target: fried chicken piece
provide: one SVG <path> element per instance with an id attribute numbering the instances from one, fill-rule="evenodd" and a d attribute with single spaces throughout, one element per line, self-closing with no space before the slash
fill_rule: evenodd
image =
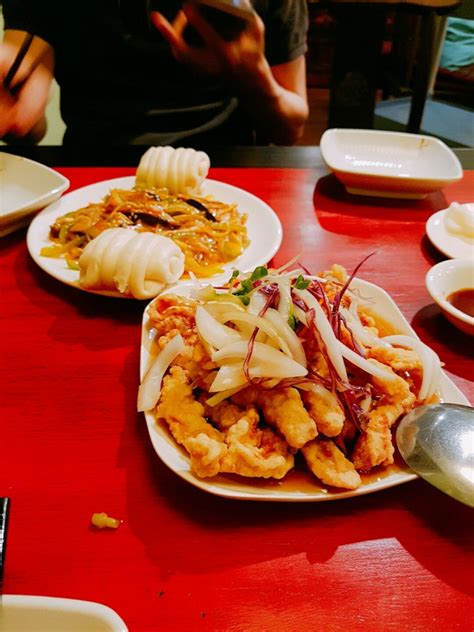
<path id="1" fill-rule="evenodd" d="M 343 443 L 343 445 L 347 445 L 348 443 L 352 443 L 358 433 L 358 429 L 353 419 L 352 420 L 348 415 L 345 419 L 341 433 L 338 437 Z"/>
<path id="2" fill-rule="evenodd" d="M 172 366 L 169 373 L 164 377 L 161 395 L 156 411 L 157 419 L 163 419 L 168 425 L 173 436 L 178 443 L 184 444 L 187 438 L 203 434 L 217 441 L 223 441 L 223 435 L 210 424 L 205 418 L 203 405 L 194 398 L 188 375 L 182 367 Z"/>
<path id="3" fill-rule="evenodd" d="M 269 429 L 258 429 L 259 416 L 256 409 L 250 407 L 229 429 L 225 438 L 226 443 L 219 442 L 203 433 L 185 440 L 185 446 L 191 457 L 191 467 L 195 474 L 200 477 L 214 476 L 220 472 L 236 474 L 249 477 L 274 478 L 278 479 L 283 478 L 294 465 L 294 458 L 285 441 L 279 437 Z"/>
<path id="4" fill-rule="evenodd" d="M 339 283 L 343 285 L 345 284 L 348 278 L 348 274 L 346 270 L 342 265 L 338 264 L 333 264 L 329 270 L 323 272 L 320 276 L 329 280 L 335 279 Z"/>
<path id="5" fill-rule="evenodd" d="M 340 434 L 344 426 L 345 416 L 344 412 L 336 396 L 330 391 L 318 384 L 313 384 L 312 390 L 302 391 L 302 398 L 310 416 L 315 421 L 318 432 L 330 437 L 336 436 Z"/>
<path id="6" fill-rule="evenodd" d="M 180 333 L 188 345 L 194 346 L 198 339 L 195 323 L 195 314 L 197 303 L 196 301 L 172 294 L 166 294 L 154 300 L 150 306 L 149 311 L 149 317 L 157 333 L 157 338 L 160 346 L 163 347 L 169 339 Z"/>
<path id="7" fill-rule="evenodd" d="M 199 340 L 196 340 L 192 347 L 187 344 L 183 352 L 175 359 L 174 364 L 180 366 L 185 369 L 194 386 L 207 391 L 214 378 L 214 371 L 217 365 L 212 362 L 207 352 Z"/>
<path id="8" fill-rule="evenodd" d="M 365 427 L 357 441 L 352 456 L 352 460 L 356 469 L 362 471 L 368 471 L 374 467 L 380 465 L 388 465 L 393 463 L 393 456 L 394 450 L 390 428 L 392 424 L 397 420 L 402 411 L 398 405 L 389 405 L 380 406 L 372 411 L 368 415 L 368 420 Z"/>
<path id="9" fill-rule="evenodd" d="M 225 431 L 229 429 L 234 424 L 244 415 L 244 409 L 237 405 L 227 400 L 221 402 L 215 406 L 209 406 L 204 402 L 208 395 L 203 395 L 201 401 L 204 407 L 204 412 L 207 418 L 209 418 L 220 430 Z"/>
<path id="10" fill-rule="evenodd" d="M 340 488 L 349 489 L 355 489 L 361 485 L 361 479 L 353 464 L 347 459 L 339 448 L 329 439 L 318 438 L 310 442 L 301 449 L 308 466 L 316 477 L 320 479 L 325 484 Z"/>
<path id="11" fill-rule="evenodd" d="M 196 476 L 203 478 L 216 476 L 221 470 L 221 461 L 227 452 L 228 448 L 226 444 L 211 437 L 203 433 L 199 433 L 196 437 L 190 437 L 184 441 L 184 445 L 191 458 L 191 469 Z"/>
<path id="12" fill-rule="evenodd" d="M 221 471 L 249 477 L 257 477 L 282 479 L 294 465 L 294 458 L 286 442 L 275 434 L 272 430 L 267 428 L 263 429 L 258 428 L 259 415 L 255 408 L 250 408 L 241 419 L 231 426 L 226 435 L 226 442 L 229 447 L 221 462 Z"/>
<path id="13" fill-rule="evenodd" d="M 324 379 L 329 380 L 330 376 L 328 364 L 326 359 L 323 354 L 319 350 L 318 343 L 314 340 L 309 342 L 306 346 L 306 353 L 308 365 L 308 369 L 313 371 Z"/>
<path id="14" fill-rule="evenodd" d="M 367 348 L 367 358 L 373 358 L 384 364 L 389 366 L 395 371 L 405 371 L 422 370 L 422 363 L 420 358 L 416 352 L 410 349 L 388 347 L 382 346 Z"/>
<path id="15" fill-rule="evenodd" d="M 383 394 L 376 408 L 368 413 L 362 432 L 357 441 L 352 455 L 352 459 L 357 470 L 366 471 L 378 465 L 388 465 L 392 463 L 394 450 L 391 432 L 391 428 L 402 414 L 411 409 L 416 399 L 415 395 L 410 390 L 409 384 L 401 377 L 393 373 L 393 379 L 387 381 L 372 376 L 372 382 L 376 389 Z"/>
<path id="16" fill-rule="evenodd" d="M 277 388 L 265 390 L 254 386 L 250 386 L 232 396 L 232 401 L 240 406 L 255 405 L 261 408 L 265 421 L 270 425 L 275 427 L 285 438 L 292 449 L 298 449 L 306 443 L 317 436 L 317 430 L 315 422 L 310 416 L 304 406 L 299 391 L 292 387 L 279 389 Z"/>
<path id="17" fill-rule="evenodd" d="M 357 309 L 358 314 L 361 322 L 364 327 L 377 336 L 378 334 L 378 330 L 375 318 L 368 312 L 366 307 L 359 305 Z"/>
<path id="18" fill-rule="evenodd" d="M 179 333 L 184 339 L 186 346 L 174 363 L 185 368 L 194 384 L 202 389 L 207 388 L 212 380 L 211 371 L 217 367 L 211 360 L 207 351 L 201 342 L 196 328 L 195 319 L 196 301 L 172 294 L 167 294 L 156 299 L 151 303 L 149 310 L 150 320 L 156 332 L 156 338 L 159 349 L 163 349 L 169 341 Z"/>
<path id="19" fill-rule="evenodd" d="M 304 406 L 299 391 L 292 387 L 287 388 L 275 389 L 260 392 L 258 396 L 258 403 L 263 412 L 265 420 L 269 425 L 275 426 L 284 437 L 292 448 L 298 449 L 317 436 L 317 429 L 315 423 L 308 413 Z"/>
<path id="20" fill-rule="evenodd" d="M 251 385 L 243 389 L 232 395 L 231 399 L 236 405 L 244 408 L 250 405 L 255 405 L 259 395 L 261 388 Z"/>
<path id="21" fill-rule="evenodd" d="M 409 411 L 415 402 L 416 398 L 415 394 L 410 389 L 410 384 L 404 379 L 398 375 L 391 369 L 385 365 L 383 365 L 377 361 L 372 359 L 370 362 L 376 363 L 393 373 L 391 379 L 382 379 L 374 376 L 370 379 L 376 390 L 380 392 L 384 395 L 383 399 L 385 403 L 393 404 L 401 408 L 399 414 Z"/>

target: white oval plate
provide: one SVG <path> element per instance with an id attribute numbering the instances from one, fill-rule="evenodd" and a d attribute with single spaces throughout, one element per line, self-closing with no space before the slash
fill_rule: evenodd
<path id="1" fill-rule="evenodd" d="M 433 214 L 429 218 L 426 224 L 426 232 L 430 240 L 435 247 L 449 258 L 472 259 L 474 256 L 474 240 L 470 240 L 453 234 L 448 231 L 445 226 L 444 219 L 447 208 Z"/>
<path id="2" fill-rule="evenodd" d="M 202 195 L 212 195 L 215 199 L 229 204 L 236 203 L 240 213 L 247 214 L 247 231 L 250 244 L 238 258 L 223 266 L 224 274 L 212 277 L 212 283 L 218 284 L 229 279 L 233 268 L 237 268 L 243 272 L 249 271 L 258 266 L 267 263 L 279 249 L 282 238 L 282 227 L 279 219 L 271 207 L 256 196 L 240 188 L 214 180 L 205 180 L 202 189 Z M 85 290 L 79 286 L 79 272 L 69 269 L 64 259 L 58 259 L 41 256 L 40 252 L 43 247 L 51 244 L 49 237 L 49 229 L 57 217 L 78 209 L 92 202 L 98 202 L 114 188 L 131 189 L 135 183 L 135 176 L 129 176 L 99 182 L 73 191 L 45 209 L 35 217 L 29 228 L 27 235 L 27 246 L 30 254 L 39 267 L 56 279 L 84 291 L 110 296 L 123 297 L 119 292 L 93 291 Z"/>
<path id="3" fill-rule="evenodd" d="M 410 471 L 396 471 L 362 486 L 356 490 L 339 492 L 321 491 L 315 478 L 315 491 L 299 491 L 292 483 L 285 480 L 275 482 L 275 486 L 267 485 L 251 484 L 250 479 L 242 478 L 241 482 L 237 479 L 220 475 L 214 478 L 200 479 L 190 471 L 190 461 L 185 452 L 175 441 L 166 427 L 157 424 L 153 413 L 146 412 L 145 417 L 151 441 L 158 456 L 176 474 L 196 487 L 215 495 L 236 499 L 266 501 L 302 502 L 335 500 L 359 496 L 395 486 L 416 479 L 417 475 Z M 355 278 L 350 286 L 359 289 L 361 296 L 369 300 L 371 309 L 401 333 L 417 338 L 416 334 L 387 292 L 372 283 Z M 150 349 L 155 334 L 150 325 L 147 306 L 143 315 L 140 360 L 140 379 L 144 375 L 151 361 Z M 456 403 L 469 405 L 468 400 L 452 381 L 442 372 L 440 386 L 441 397 L 444 402 Z M 194 284 L 187 282 L 172 290 L 166 290 L 188 297 Z"/>

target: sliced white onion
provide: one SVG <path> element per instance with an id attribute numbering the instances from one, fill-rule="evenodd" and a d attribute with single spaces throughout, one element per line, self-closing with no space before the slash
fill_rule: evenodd
<path id="1" fill-rule="evenodd" d="M 165 345 L 147 371 L 139 388 L 137 402 L 137 408 L 138 412 L 150 410 L 155 406 L 159 399 L 161 392 L 161 386 L 163 378 L 168 368 L 173 361 L 185 348 L 185 344 L 182 335 L 178 334 L 169 341 Z"/>
<path id="2" fill-rule="evenodd" d="M 338 341 L 339 348 L 344 358 L 351 362 L 353 364 L 367 373 L 382 380 L 388 381 L 392 381 L 396 379 L 396 375 L 388 369 L 379 365 L 378 363 L 372 362 L 364 358 L 342 343 L 343 342 Z"/>
<path id="3" fill-rule="evenodd" d="M 307 363 L 306 357 L 303 346 L 300 340 L 288 323 L 288 320 L 283 317 L 278 311 L 270 307 L 265 314 L 265 319 L 271 322 L 277 331 L 280 337 L 285 340 L 290 350 L 291 356 L 300 364 L 306 367 Z"/>
<path id="4" fill-rule="evenodd" d="M 331 411 L 335 411 L 337 413 L 343 413 L 341 406 L 336 395 L 321 384 L 318 384 L 313 382 L 311 383 L 305 384 L 302 390 L 311 391 L 317 395 L 319 399 L 326 404 Z M 300 388 L 300 385 L 296 385 L 296 388 Z"/>
<path id="5" fill-rule="evenodd" d="M 259 377 L 277 377 L 282 378 L 297 377 L 301 377 L 307 374 L 307 369 L 285 354 L 268 345 L 263 343 L 255 342 L 253 348 L 253 352 L 250 360 L 249 367 L 252 376 Z M 224 363 L 229 360 L 243 359 L 247 356 L 248 350 L 248 342 L 236 342 L 214 353 L 212 357 L 213 361 L 219 364 Z"/>
<path id="6" fill-rule="evenodd" d="M 228 301 L 223 300 L 221 301 L 216 301 L 205 301 L 205 307 L 208 312 L 213 316 L 218 319 L 222 320 L 221 315 L 231 310 L 241 313 L 246 311 L 244 307 L 239 300 L 237 304 L 230 300 Z"/>
<path id="7" fill-rule="evenodd" d="M 293 304 L 292 311 L 293 314 L 296 319 L 304 325 L 306 326 L 307 322 L 306 315 L 304 311 L 300 308 Z"/>
<path id="8" fill-rule="evenodd" d="M 232 312 L 222 314 L 222 320 L 229 322 L 234 322 L 238 325 L 242 323 L 252 326 L 252 331 L 256 327 L 263 332 L 269 337 L 276 341 L 278 345 L 286 355 L 291 356 L 291 351 L 285 339 L 280 334 L 278 330 L 274 327 L 270 321 L 263 317 L 257 316 L 253 314 Z"/>
<path id="9" fill-rule="evenodd" d="M 410 336 L 404 335 L 393 335 L 382 338 L 385 342 L 415 350 L 420 356 L 423 366 L 423 376 L 422 381 L 418 395 L 418 400 L 423 401 L 432 396 L 436 391 L 439 386 L 441 367 L 439 358 L 435 352 L 429 347 L 419 340 Z"/>
<path id="10" fill-rule="evenodd" d="M 278 311 L 279 313 L 285 321 L 288 321 L 291 312 L 292 306 L 291 290 L 289 281 L 285 279 L 278 282 L 279 288 L 279 296 Z"/>
<path id="11" fill-rule="evenodd" d="M 315 324 L 318 330 L 322 340 L 325 346 L 330 360 L 339 377 L 346 382 L 348 381 L 347 371 L 344 362 L 343 356 L 341 352 L 339 341 L 334 333 L 330 324 L 323 310 L 316 299 L 306 290 L 299 290 L 295 289 L 295 294 L 305 302 L 307 306 L 315 311 Z"/>
<path id="12" fill-rule="evenodd" d="M 250 300 L 249 304 L 246 309 L 247 313 L 258 315 L 259 313 L 265 305 L 267 301 L 267 297 L 260 291 L 257 290 L 252 292 L 250 296 Z"/>
<path id="13" fill-rule="evenodd" d="M 219 392 L 235 388 L 246 384 L 248 381 L 243 371 L 243 365 L 241 361 L 238 362 L 221 366 L 217 372 L 216 372 L 214 380 L 209 388 L 209 392 Z"/>
<path id="14" fill-rule="evenodd" d="M 357 312 L 352 309 L 352 304 L 350 309 L 342 307 L 339 310 L 341 314 L 345 319 L 347 324 L 358 343 L 366 347 L 380 346 L 384 344 L 378 337 L 364 327 L 361 322 Z"/>
<path id="15" fill-rule="evenodd" d="M 219 392 L 212 396 L 206 400 L 206 404 L 211 407 L 217 406 L 221 402 L 230 397 L 234 394 L 247 387 L 247 382 L 244 385 L 234 388 L 229 389 L 225 391 Z"/>
<path id="16" fill-rule="evenodd" d="M 239 332 L 221 323 L 215 318 L 202 306 L 198 306 L 195 313 L 196 326 L 200 337 L 211 347 L 219 349 L 233 343 L 243 339 Z"/>

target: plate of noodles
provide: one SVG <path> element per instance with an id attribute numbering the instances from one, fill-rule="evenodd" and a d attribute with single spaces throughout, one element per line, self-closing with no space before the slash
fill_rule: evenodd
<path id="1" fill-rule="evenodd" d="M 282 237 L 281 223 L 271 207 L 254 195 L 240 188 L 218 181 L 207 179 L 202 183 L 198 195 L 194 193 L 171 194 L 166 188 L 137 189 L 135 176 L 130 176 L 98 182 L 69 193 L 37 215 L 30 226 L 27 236 L 27 243 L 30 254 L 39 267 L 59 281 L 81 289 L 78 261 L 86 245 L 103 231 L 116 227 L 154 233 L 170 238 L 184 252 L 184 273 L 181 278 L 210 278 L 217 284 L 228 279 L 234 267 L 244 270 L 250 270 L 269 261 L 279 249 Z M 119 291 L 98 289 L 89 291 L 112 296 L 127 296 Z"/>
<path id="2" fill-rule="evenodd" d="M 419 339 L 388 293 L 373 283 L 348 275 L 342 266 L 334 265 L 329 270 L 313 275 L 304 270 L 274 270 L 261 266 L 248 275 L 235 272 L 226 289 L 190 281 L 161 294 L 147 305 L 143 315 L 140 369 L 137 409 L 144 412 L 151 442 L 158 456 L 171 470 L 191 484 L 207 492 L 234 499 L 295 502 L 336 500 L 377 492 L 418 478 L 398 457 L 393 437 L 399 418 L 414 407 L 439 401 L 468 404 L 464 395 L 442 370 L 440 358 Z"/>

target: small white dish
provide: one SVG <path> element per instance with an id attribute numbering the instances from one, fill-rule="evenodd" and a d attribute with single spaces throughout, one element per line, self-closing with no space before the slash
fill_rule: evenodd
<path id="1" fill-rule="evenodd" d="M 431 268 L 428 272 L 426 278 L 426 286 L 430 295 L 439 306 L 448 320 L 465 333 L 470 335 L 474 335 L 474 317 L 469 315 L 453 306 L 447 299 L 454 292 L 465 289 L 471 289 L 474 293 L 474 261 L 471 257 L 471 260 L 455 259 L 440 262 Z"/>
<path id="2" fill-rule="evenodd" d="M 124 622 L 114 610 L 100 603 L 72 599 L 23 595 L 7 595 L 2 595 L 0 618 L 0 632 L 123 632 L 127 632 L 127 628 Z"/>
<path id="3" fill-rule="evenodd" d="M 448 230 L 444 220 L 448 209 L 443 209 L 430 216 L 426 224 L 426 232 L 428 237 L 434 246 L 441 252 L 448 257 L 453 258 L 465 259 L 474 258 L 474 239 L 454 234 Z"/>
<path id="4" fill-rule="evenodd" d="M 247 215 L 247 233 L 250 243 L 239 257 L 223 266 L 224 273 L 211 279 L 214 284 L 229 280 L 233 267 L 245 272 L 267 263 L 278 252 L 282 239 L 282 228 L 280 220 L 271 207 L 258 197 L 240 188 L 215 180 L 207 179 L 203 184 L 202 191 L 203 195 L 212 195 L 215 199 L 231 204 L 236 204 L 240 213 Z M 83 187 L 67 194 L 59 200 L 46 208 L 33 219 L 27 234 L 27 246 L 30 254 L 37 265 L 54 278 L 66 284 L 88 292 L 123 298 L 119 292 L 86 290 L 79 285 L 79 272 L 68 268 L 65 259 L 40 256 L 41 249 L 45 246 L 50 246 L 49 230 L 56 218 L 85 206 L 91 202 L 99 201 L 114 188 L 131 189 L 136 184 L 134 175 L 103 181 Z"/>
<path id="5" fill-rule="evenodd" d="M 416 479 L 417 475 L 410 470 L 395 464 L 375 478 L 369 476 L 367 482 L 355 490 L 349 491 L 332 492 L 310 477 L 310 483 L 292 479 L 291 472 L 282 480 L 274 481 L 266 481 L 221 475 L 211 478 L 199 478 L 192 473 L 190 466 L 190 460 L 184 449 L 176 443 L 169 430 L 157 422 L 152 412 L 145 412 L 145 417 L 151 442 L 155 451 L 164 464 L 179 476 L 197 488 L 212 494 L 233 499 L 284 502 L 311 502 L 330 501 L 354 497 L 376 492 Z M 356 288 L 377 314 L 386 322 L 391 324 L 396 331 L 417 338 L 416 334 L 388 293 L 378 286 L 364 280 L 355 278 L 350 286 Z M 156 352 L 154 340 L 156 331 L 152 328 L 148 313 L 150 302 L 143 314 L 140 359 L 140 379 L 142 379 Z M 469 405 L 469 401 L 445 373 L 441 372 L 439 388 L 441 401 Z M 170 292 L 189 297 L 194 286 L 191 281 L 164 292 Z"/>
<path id="6" fill-rule="evenodd" d="M 27 224 L 30 220 L 32 214 L 58 199 L 69 186 L 69 180 L 56 171 L 38 162 L 4 152 L 0 152 L 0 236 L 10 233 Z"/>
<path id="7" fill-rule="evenodd" d="M 440 189 L 450 183 L 460 180 L 463 175 L 461 164 L 455 154 L 444 142 L 429 136 L 361 129 L 334 129 L 325 130 L 320 142 L 321 153 L 329 168 L 343 184 L 348 192 L 356 195 L 379 196 L 395 198 L 422 199 L 430 193 Z"/>

